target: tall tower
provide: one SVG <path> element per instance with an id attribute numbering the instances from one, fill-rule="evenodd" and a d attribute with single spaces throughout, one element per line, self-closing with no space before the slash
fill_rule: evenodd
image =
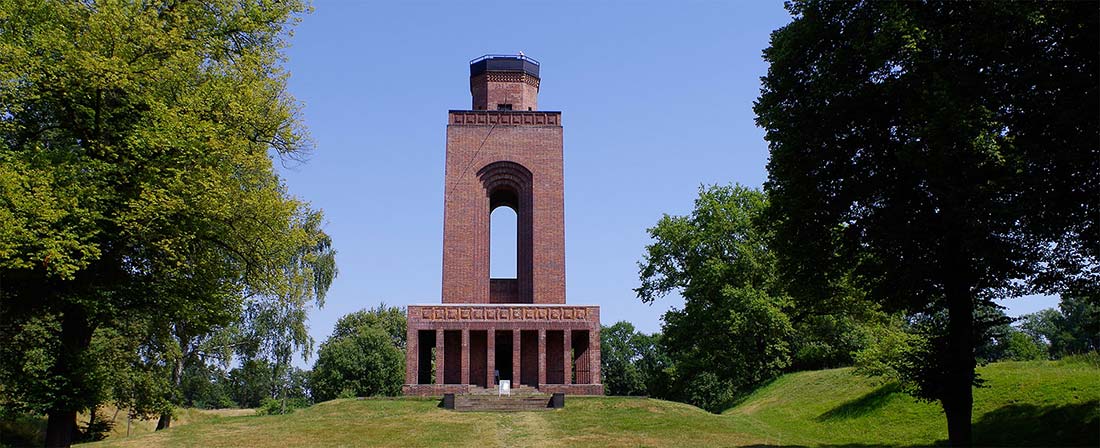
<path id="1" fill-rule="evenodd" d="M 599 306 L 565 304 L 563 147 L 561 112 L 536 110 L 540 79 L 538 62 L 522 55 L 489 55 L 470 61 L 470 86 L 473 110 L 450 110 L 448 116 L 446 154 L 442 304 L 408 305 L 405 395 L 465 394 L 479 388 L 492 388 L 502 381 L 544 392 L 603 395 L 600 373 L 600 323 Z M 517 214 L 517 278 L 490 279 L 490 213 L 497 207 L 511 207 Z"/>
<path id="2" fill-rule="evenodd" d="M 565 304 L 563 158 L 561 113 L 536 110 L 539 80 L 539 62 L 523 56 L 486 56 L 470 62 L 470 80 L 474 111 L 451 111 L 447 131 L 443 274 L 443 303 L 514 303 Z M 511 207 L 517 214 L 517 275 L 515 279 L 489 279 L 490 215 L 495 207 Z"/>

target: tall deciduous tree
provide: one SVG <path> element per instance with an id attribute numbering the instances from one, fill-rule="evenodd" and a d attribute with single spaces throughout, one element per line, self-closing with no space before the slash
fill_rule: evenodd
<path id="1" fill-rule="evenodd" d="M 649 232 L 654 241 L 647 249 L 640 266 L 641 286 L 635 290 L 645 304 L 671 292 L 679 292 L 684 298 L 684 308 L 671 310 L 663 316 L 662 341 L 675 368 L 672 380 L 673 396 L 718 413 L 738 395 L 776 376 L 791 363 L 792 323 L 784 310 L 789 299 L 784 289 L 777 281 L 774 255 L 768 250 L 767 235 L 757 222 L 768 201 L 763 193 L 742 186 L 701 188 L 692 213 L 687 216 L 664 216 Z"/>
<path id="2" fill-rule="evenodd" d="M 943 334 L 947 353 L 938 358 L 943 379 L 918 392 L 920 397 L 942 401 L 953 445 L 969 445 L 976 339 L 983 329 L 975 324 L 976 310 L 998 298 L 1037 292 L 1094 291 L 1100 283 L 1100 162 L 1098 8 L 1089 3 L 1023 2 L 852 2 L 796 1 L 787 4 L 794 21 L 773 33 L 765 58 L 770 64 L 755 110 L 771 147 L 768 183 L 782 271 L 805 289 L 795 297 L 816 297 L 803 305 L 827 300 L 829 285 L 845 274 L 859 280 L 871 297 L 891 308 L 922 316 Z"/>
<path id="3" fill-rule="evenodd" d="M 0 375 L 8 401 L 48 415 L 47 446 L 69 446 L 77 412 L 93 407 L 103 395 L 95 374 L 98 361 L 88 347 L 96 330 L 123 326 L 128 319 L 207 328 L 240 309 L 245 296 L 287 297 L 285 269 L 304 248 L 315 247 L 326 239 L 319 229 L 301 224 L 316 216 L 306 204 L 291 197 L 273 170 L 271 155 L 296 158 L 311 147 L 287 90 L 279 53 L 295 16 L 308 8 L 296 0 L 269 2 L 228 0 L 143 2 L 120 0 L 87 2 L 2 0 L 0 4 L 0 325 L 0 344 L 5 346 L 33 332 L 42 349 L 38 355 L 0 359 Z"/>

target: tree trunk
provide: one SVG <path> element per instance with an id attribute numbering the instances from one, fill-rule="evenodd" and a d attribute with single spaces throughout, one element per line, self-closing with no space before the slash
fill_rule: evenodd
<path id="1" fill-rule="evenodd" d="M 89 346 L 93 330 L 87 320 L 86 312 L 74 306 L 64 312 L 61 319 L 61 347 L 52 370 L 54 374 L 69 381 L 68 387 L 80 396 L 85 387 L 84 380 L 85 373 L 81 368 L 80 359 Z M 55 403 L 61 406 L 47 411 L 48 419 L 45 441 L 46 447 L 71 447 L 76 429 L 76 416 L 79 409 L 78 403 L 68 403 Z"/>
<path id="2" fill-rule="evenodd" d="M 173 392 L 177 393 L 181 390 L 182 372 L 188 347 L 184 346 L 181 347 L 184 354 L 177 359 L 173 367 L 171 379 L 173 387 Z M 160 415 L 156 429 L 157 431 L 170 428 L 172 416 L 170 411 Z"/>
<path id="3" fill-rule="evenodd" d="M 969 285 L 964 278 L 965 267 L 961 268 L 949 274 L 949 281 L 945 283 L 948 309 L 948 355 L 947 376 L 941 401 L 947 418 L 949 439 L 951 446 L 972 446 L 972 430 L 973 381 L 975 368 L 973 326 L 974 308 Z M 956 260 L 958 264 L 965 260 Z"/>
<path id="4" fill-rule="evenodd" d="M 157 431 L 169 428 L 171 423 L 171 416 L 172 416 L 171 412 L 165 412 L 160 415 L 157 426 L 155 430 Z"/>
<path id="5" fill-rule="evenodd" d="M 76 429 L 76 422 L 77 412 L 72 410 L 52 410 L 48 412 L 48 420 L 45 441 L 46 448 L 64 447 L 68 447 L 72 445 L 73 440 Z"/>

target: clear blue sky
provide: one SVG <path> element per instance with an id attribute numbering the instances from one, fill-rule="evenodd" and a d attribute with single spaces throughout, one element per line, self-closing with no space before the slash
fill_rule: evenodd
<path id="1" fill-rule="evenodd" d="M 470 109 L 468 60 L 486 53 L 524 53 L 541 61 L 540 109 L 562 111 L 565 138 L 567 302 L 600 305 L 604 324 L 626 319 L 645 332 L 659 331 L 661 314 L 682 301 L 670 297 L 651 306 L 639 303 L 632 290 L 638 286 L 637 264 L 649 239 L 646 232 L 663 214 L 686 214 L 701 184 L 736 183 L 759 187 L 766 178 L 767 147 L 751 109 L 767 67 L 760 57 L 771 32 L 790 20 L 781 2 L 618 1 L 353 2 L 317 0 L 314 11 L 296 29 L 287 53 L 290 92 L 304 104 L 303 117 L 318 147 L 308 163 L 282 170 L 291 192 L 325 211 L 328 230 L 337 246 L 340 273 L 323 308 L 311 313 L 310 331 L 318 343 L 327 338 L 340 315 L 381 304 L 439 303 L 441 289 L 443 184 L 447 109 Z M 1054 298 L 1032 298 L 1007 301 L 1010 316 L 1057 305 Z M 494 253 L 501 254 L 512 235 L 494 234 Z M 493 260 L 493 273 L 515 273 L 499 257 Z M 514 226 L 514 216 L 494 216 L 496 228 Z"/>

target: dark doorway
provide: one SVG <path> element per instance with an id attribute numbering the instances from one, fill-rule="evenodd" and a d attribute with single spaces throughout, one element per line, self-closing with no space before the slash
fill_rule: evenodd
<path id="1" fill-rule="evenodd" d="M 500 373 L 496 381 L 504 380 L 513 381 L 513 340 L 512 331 L 507 331 L 497 330 L 495 333 L 495 348 L 494 352 L 495 358 L 495 369 Z"/>
<path id="2" fill-rule="evenodd" d="M 521 334 L 521 384 L 534 387 L 538 387 L 538 330 L 523 330 Z"/>
<path id="3" fill-rule="evenodd" d="M 418 330 L 417 350 L 417 358 L 418 373 L 417 384 L 434 384 L 434 376 L 436 336 L 435 330 Z"/>
<path id="4" fill-rule="evenodd" d="M 481 330 L 471 330 L 469 333 L 469 363 L 470 361 L 469 372 L 470 384 L 487 387 L 487 331 Z"/>
<path id="5" fill-rule="evenodd" d="M 444 384 L 460 384 L 461 380 L 462 330 L 448 330 L 444 332 Z"/>
<path id="6" fill-rule="evenodd" d="M 546 378 L 547 384 L 564 384 L 565 373 L 564 346 L 564 331 L 558 331 L 548 330 L 546 333 L 546 350 L 545 354 Z"/>
<path id="7" fill-rule="evenodd" d="M 592 379 L 589 352 L 589 332 L 585 330 L 579 330 L 572 333 L 571 337 L 572 341 L 574 371 L 574 384 L 592 384 Z"/>

